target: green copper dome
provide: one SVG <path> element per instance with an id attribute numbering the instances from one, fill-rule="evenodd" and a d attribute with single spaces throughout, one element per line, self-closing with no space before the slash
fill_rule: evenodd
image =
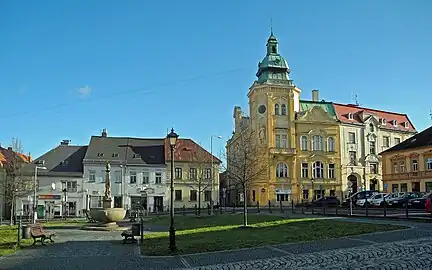
<path id="1" fill-rule="evenodd" d="M 258 70 L 256 74 L 258 78 L 258 83 L 277 83 L 290 84 L 291 82 L 289 76 L 290 70 L 287 62 L 278 52 L 278 42 L 276 37 L 272 33 L 268 39 L 266 47 L 267 47 L 267 53 L 263 60 L 258 64 Z"/>

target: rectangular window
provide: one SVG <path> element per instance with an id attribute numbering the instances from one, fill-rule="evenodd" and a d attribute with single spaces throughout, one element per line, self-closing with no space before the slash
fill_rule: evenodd
<path id="1" fill-rule="evenodd" d="M 304 191 L 303 189 L 303 193 L 302 197 L 304 200 L 308 200 L 309 198 L 309 190 L 305 189 Z"/>
<path id="2" fill-rule="evenodd" d="M 95 182 L 96 178 L 96 171 L 93 170 L 89 170 L 89 182 Z"/>
<path id="3" fill-rule="evenodd" d="M 287 135 L 281 135 L 281 147 L 283 148 L 287 148 Z"/>
<path id="4" fill-rule="evenodd" d="M 399 185 L 397 184 L 392 184 L 392 192 L 399 192 L 399 187 L 398 189 Z"/>
<path id="5" fill-rule="evenodd" d="M 149 172 L 147 171 L 143 171 L 142 176 L 143 174 L 143 184 L 149 184 Z"/>
<path id="6" fill-rule="evenodd" d="M 404 173 L 405 171 L 405 162 L 404 161 L 400 161 L 399 164 L 400 169 L 400 173 Z"/>
<path id="7" fill-rule="evenodd" d="M 393 167 L 392 165 L 393 171 L 393 173 L 398 173 L 399 171 L 398 163 L 397 162 L 393 162 Z"/>
<path id="8" fill-rule="evenodd" d="M 207 189 L 204 193 L 205 202 L 206 201 L 211 201 L 211 191 L 207 191 Z"/>
<path id="9" fill-rule="evenodd" d="M 196 180 L 197 178 L 197 169 L 195 168 L 190 168 L 189 172 L 189 176 L 191 180 Z"/>
<path id="10" fill-rule="evenodd" d="M 375 141 L 371 141 L 369 142 L 370 154 L 376 154 L 376 150 Z"/>
<path id="11" fill-rule="evenodd" d="M 356 165 L 357 158 L 356 157 L 356 151 L 349 151 L 350 163 L 350 165 Z"/>
<path id="12" fill-rule="evenodd" d="M 408 190 L 407 183 L 401 183 L 400 186 L 401 189 L 400 192 L 408 192 Z"/>
<path id="13" fill-rule="evenodd" d="M 281 146 L 281 135 L 277 134 L 275 136 L 275 144 L 276 148 L 280 148 Z"/>
<path id="14" fill-rule="evenodd" d="M 120 183 L 122 182 L 121 175 L 121 171 L 115 171 L 114 174 L 114 183 Z"/>
<path id="15" fill-rule="evenodd" d="M 412 160 L 412 170 L 413 172 L 417 172 L 418 170 L 418 161 L 416 160 Z"/>
<path id="16" fill-rule="evenodd" d="M 349 132 L 348 135 L 348 142 L 352 144 L 355 144 L 356 142 L 356 137 L 354 132 Z"/>
<path id="17" fill-rule="evenodd" d="M 333 179 L 335 178 L 335 164 L 329 164 L 328 167 L 328 178 Z"/>
<path id="18" fill-rule="evenodd" d="M 68 181 L 66 182 L 62 182 L 62 190 L 65 189 L 66 189 L 68 193 L 69 192 L 73 193 L 77 192 L 77 182 L 75 181 Z"/>
<path id="19" fill-rule="evenodd" d="M 389 147 L 390 145 L 390 140 L 388 136 L 384 136 L 383 139 L 383 147 Z"/>
<path id="20" fill-rule="evenodd" d="M 155 175 L 155 184 L 161 184 L 162 182 L 162 173 L 160 172 L 156 172 Z"/>
<path id="21" fill-rule="evenodd" d="M 182 190 L 175 190 L 175 201 L 182 201 Z"/>
<path id="22" fill-rule="evenodd" d="M 197 191 L 195 190 L 190 190 L 190 201 L 197 201 Z"/>
<path id="23" fill-rule="evenodd" d="M 211 168 L 208 168 L 204 170 L 204 178 L 206 179 L 210 179 L 212 178 L 211 173 Z"/>
<path id="24" fill-rule="evenodd" d="M 182 179 L 182 168 L 175 168 L 175 179 Z"/>
<path id="25" fill-rule="evenodd" d="M 432 170 L 432 158 L 428 158 L 426 162 L 426 169 L 428 170 Z"/>
<path id="26" fill-rule="evenodd" d="M 277 201 L 289 201 L 289 194 L 277 194 Z"/>
<path id="27" fill-rule="evenodd" d="M 370 163 L 369 165 L 370 169 L 370 173 L 373 174 L 378 174 L 378 164 L 376 163 Z"/>
<path id="28" fill-rule="evenodd" d="M 254 190 L 252 190 L 252 201 L 255 202 L 256 198 L 256 191 Z"/>
<path id="29" fill-rule="evenodd" d="M 102 198 L 104 197 L 100 196 L 91 196 L 90 199 L 90 207 L 93 208 L 98 208 L 102 207 Z"/>
<path id="30" fill-rule="evenodd" d="M 136 184 L 137 180 L 137 175 L 136 171 L 131 171 L 130 174 L 130 183 L 132 184 Z"/>
<path id="31" fill-rule="evenodd" d="M 302 163 L 302 172 L 301 170 L 302 174 L 302 178 L 308 178 L 308 170 L 309 166 L 308 163 Z"/>
<path id="32" fill-rule="evenodd" d="M 395 145 L 400 144 L 401 140 L 400 138 L 394 138 L 394 141 Z"/>
<path id="33" fill-rule="evenodd" d="M 426 193 L 430 192 L 431 190 L 432 192 L 432 182 L 425 182 L 426 189 Z"/>

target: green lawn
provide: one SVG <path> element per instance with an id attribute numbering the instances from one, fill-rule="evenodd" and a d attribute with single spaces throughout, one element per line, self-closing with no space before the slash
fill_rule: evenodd
<path id="1" fill-rule="evenodd" d="M 239 214 L 232 215 L 223 215 L 211 217 L 180 216 L 176 216 L 176 242 L 179 253 L 186 254 L 251 247 L 283 243 L 307 241 L 348 236 L 381 231 L 387 231 L 400 229 L 406 227 L 391 225 L 346 222 L 330 219 L 307 218 L 295 219 L 285 219 L 280 217 L 265 215 L 248 215 L 250 228 L 238 228 L 242 223 L 243 216 Z M 142 255 L 169 255 L 168 247 L 169 243 L 168 232 L 159 232 L 146 235 L 145 240 L 141 248 Z M 147 224 L 169 226 L 169 217 L 159 217 L 148 221 Z"/>
<path id="2" fill-rule="evenodd" d="M 4 255 L 12 253 L 18 249 L 17 242 L 18 230 L 18 226 L 0 225 L 0 256 L 4 256 Z M 63 226 L 74 227 L 79 227 L 87 223 L 79 220 L 72 220 L 64 221 L 58 220 L 60 221 L 52 221 L 41 223 L 45 227 L 59 227 Z M 33 239 L 22 239 L 22 247 L 28 246 L 33 243 Z"/>

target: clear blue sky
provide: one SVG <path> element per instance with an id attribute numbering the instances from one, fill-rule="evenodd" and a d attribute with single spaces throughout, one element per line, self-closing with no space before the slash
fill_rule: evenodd
<path id="1" fill-rule="evenodd" d="M 21 138 L 25 151 L 37 156 L 57 145 L 61 139 L 71 139 L 73 144 L 87 144 L 91 135 L 98 135 L 103 127 L 113 136 L 162 137 L 172 125 L 182 137 L 189 137 L 209 148 L 211 134 L 221 135 L 227 140 L 233 129 L 232 115 L 235 104 L 247 108 L 247 92 L 255 77 L 258 62 L 264 57 L 266 41 L 270 31 L 270 17 L 273 17 L 273 29 L 280 42 L 280 52 L 287 59 L 292 71 L 292 79 L 303 90 L 302 99 L 310 99 L 312 89 L 318 88 L 323 99 L 339 102 L 352 102 L 352 95 L 356 93 L 362 106 L 407 113 L 419 131 L 432 123 L 429 116 L 432 67 L 432 0 L 404 1 L 400 0 L 360 1 L 333 0 L 285 1 L 232 0 L 208 1 L 141 1 L 137 0 L 119 1 L 91 0 L 60 1 L 2 0 L 0 4 L 0 85 L 1 113 L 0 143 L 8 145 L 13 137 Z M 215 153 L 223 149 L 224 141 L 215 142 Z"/>

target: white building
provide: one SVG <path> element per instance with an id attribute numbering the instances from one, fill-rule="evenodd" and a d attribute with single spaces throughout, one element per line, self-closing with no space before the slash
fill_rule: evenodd
<path id="1" fill-rule="evenodd" d="M 146 139 L 122 137 L 108 137 L 105 129 L 101 136 L 92 136 L 88 149 L 83 161 L 84 169 L 84 189 L 89 197 L 90 207 L 101 207 L 105 188 L 106 170 L 106 163 L 109 162 L 111 166 L 110 176 L 111 182 L 111 191 L 113 198 L 113 207 L 123 207 L 126 209 L 137 209 L 143 207 L 150 211 L 163 211 L 167 210 L 169 193 L 166 178 L 166 169 L 164 151 L 164 139 Z"/>

